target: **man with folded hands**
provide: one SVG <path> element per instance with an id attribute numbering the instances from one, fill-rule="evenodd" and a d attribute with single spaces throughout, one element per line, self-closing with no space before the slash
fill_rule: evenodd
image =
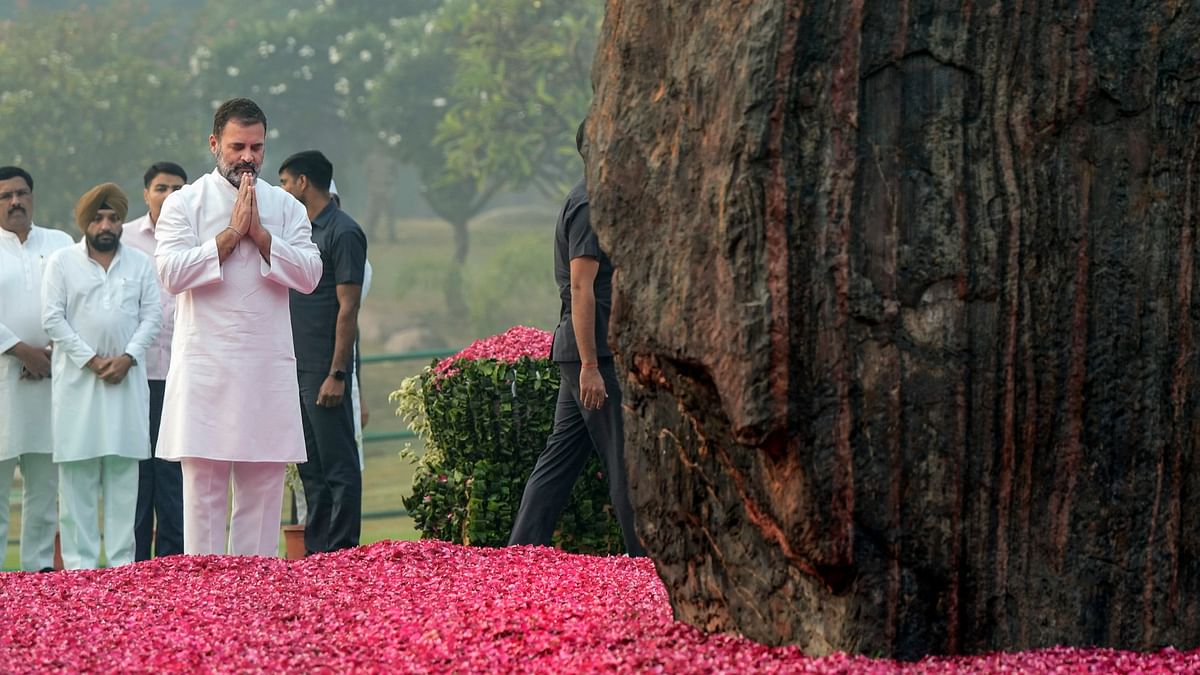
<path id="1" fill-rule="evenodd" d="M 51 369 L 54 460 L 59 470 L 59 515 L 63 563 L 69 570 L 100 567 L 101 535 L 98 525 L 99 505 L 103 496 L 104 546 L 109 567 L 134 561 L 134 519 L 138 487 L 139 461 L 149 456 L 149 390 L 144 366 L 145 354 L 159 332 L 162 319 L 158 285 L 150 258 L 140 251 L 120 244 L 128 202 L 118 185 L 107 183 L 92 188 L 80 198 L 75 209 L 76 220 L 85 235 L 81 242 L 50 255 L 43 279 L 43 326 L 53 343 Z"/>
<path id="2" fill-rule="evenodd" d="M 176 294 L 177 307 L 170 376 L 167 380 L 157 456 L 182 461 L 185 553 L 276 556 L 278 548 L 286 463 L 306 461 L 289 307 L 289 289 L 311 294 L 321 277 L 322 263 L 304 207 L 284 190 L 259 179 L 265 148 L 267 121 L 262 109 L 250 99 L 236 97 L 217 107 L 209 142 L 217 168 L 166 198 L 156 226 L 156 265 L 165 290 Z M 229 487 L 234 492 L 229 513 Z"/>

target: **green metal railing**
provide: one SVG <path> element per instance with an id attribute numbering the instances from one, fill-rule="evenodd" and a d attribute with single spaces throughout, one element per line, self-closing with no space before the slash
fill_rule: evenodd
<path id="1" fill-rule="evenodd" d="M 360 356 L 360 362 L 365 368 L 365 364 L 403 361 L 440 359 L 456 354 L 460 350 L 432 349 L 398 353 L 389 353 Z M 401 431 L 381 432 L 363 432 L 363 444 L 412 438 L 416 435 L 410 430 L 406 429 Z"/>
<path id="2" fill-rule="evenodd" d="M 360 356 L 360 366 L 365 368 L 366 364 L 418 360 L 428 360 L 445 358 L 456 354 L 460 350 L 432 349 L 400 353 L 389 353 Z M 363 444 L 367 443 L 406 439 L 415 437 L 415 433 L 408 429 L 399 431 L 385 432 L 363 432 Z M 408 516 L 407 510 L 402 508 L 384 511 L 365 512 L 361 515 L 364 520 L 385 519 Z"/>

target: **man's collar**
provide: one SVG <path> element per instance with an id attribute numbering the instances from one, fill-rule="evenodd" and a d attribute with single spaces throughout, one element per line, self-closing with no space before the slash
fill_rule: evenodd
<path id="1" fill-rule="evenodd" d="M 86 234 L 75 245 L 80 249 L 87 260 L 99 265 L 100 263 L 91 256 L 91 250 L 87 243 Z M 118 242 L 117 248 L 115 249 L 113 258 L 110 262 L 108 269 L 112 270 L 123 257 L 122 254 L 126 245 L 122 242 Z"/>
<path id="2" fill-rule="evenodd" d="M 318 215 L 312 220 L 312 224 L 319 227 L 323 227 L 327 225 L 338 208 L 337 204 L 331 199 Z"/>
<path id="3" fill-rule="evenodd" d="M 19 235 L 4 228 L 0 228 L 0 238 L 10 239 L 18 244 L 22 244 Z M 37 229 L 35 225 L 31 223 L 24 243 L 27 243 L 34 237 Z"/>
<path id="4" fill-rule="evenodd" d="M 129 223 L 124 226 L 125 228 L 136 227 L 140 232 L 150 234 L 154 233 L 154 225 L 151 220 L 149 212 Z"/>

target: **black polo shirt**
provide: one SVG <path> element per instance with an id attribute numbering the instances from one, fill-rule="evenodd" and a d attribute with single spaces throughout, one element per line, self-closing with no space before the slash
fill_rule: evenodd
<path id="1" fill-rule="evenodd" d="M 322 276 L 315 290 L 310 294 L 301 294 L 294 290 L 290 290 L 290 311 L 298 372 L 329 372 L 332 363 L 339 306 L 335 287 L 340 284 L 363 285 L 367 245 L 365 234 L 355 220 L 331 201 L 312 222 L 312 240 L 319 249 L 323 266 Z M 348 361 L 344 369 L 348 372 L 352 371 L 353 363 Z"/>
<path id="2" fill-rule="evenodd" d="M 580 357 L 572 323 L 571 298 L 570 261 L 575 258 L 588 257 L 598 259 L 599 267 L 593 286 L 595 299 L 595 342 L 598 358 L 612 357 L 607 340 L 612 301 L 612 285 L 613 267 L 608 257 L 601 249 L 597 238 L 590 224 L 588 195 L 582 178 L 570 191 L 557 221 L 555 235 L 554 272 L 561 299 L 560 321 L 555 331 L 552 348 L 552 360 L 556 362 L 580 361 Z"/>

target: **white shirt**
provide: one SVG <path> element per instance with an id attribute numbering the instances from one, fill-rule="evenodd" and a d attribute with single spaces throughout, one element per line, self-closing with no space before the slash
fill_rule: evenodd
<path id="1" fill-rule="evenodd" d="M 269 265 L 250 238 L 245 236 L 223 264 L 219 262 L 215 237 L 229 225 L 238 190 L 215 170 L 167 197 L 156 226 L 158 274 L 168 292 L 178 294 L 171 371 L 167 382 L 157 456 L 167 459 L 198 458 L 226 461 L 303 462 L 307 459 L 300 417 L 299 397 L 288 297 L 289 288 L 308 294 L 316 287 L 322 272 L 321 254 L 311 239 L 311 226 L 304 207 L 288 193 L 259 179 L 255 188 L 261 224 L 273 236 Z"/>
<path id="2" fill-rule="evenodd" d="M 20 380 L 21 360 L 5 352 L 21 342 L 43 349 L 51 343 L 41 323 L 41 289 L 45 258 L 58 249 L 70 246 L 73 242 L 70 236 L 61 231 L 32 226 L 24 244 L 15 234 L 0 228 L 0 460 L 6 460 L 28 453 L 48 454 L 52 452 L 50 419 L 51 391 L 50 380 Z"/>
<path id="3" fill-rule="evenodd" d="M 136 249 L 120 245 L 107 270 L 89 255 L 84 241 L 58 251 L 48 258 L 43 281 L 43 326 L 53 342 L 51 381 L 53 390 L 52 417 L 55 462 L 75 461 L 113 455 L 135 459 L 149 458 L 149 391 L 144 364 L 145 352 L 156 337 L 162 318 L 158 287 L 150 258 Z M 106 383 L 85 366 L 93 356 L 108 357 L 130 354 L 136 361 L 121 384 Z"/>
<path id="4" fill-rule="evenodd" d="M 157 338 L 147 351 L 145 364 L 147 376 L 151 380 L 165 380 L 169 370 L 176 301 L 174 295 L 160 287 L 160 295 L 163 317 L 161 328 Z M 137 219 L 125 224 L 121 243 L 140 250 L 153 259 L 156 248 L 155 230 L 148 213 Z"/>

